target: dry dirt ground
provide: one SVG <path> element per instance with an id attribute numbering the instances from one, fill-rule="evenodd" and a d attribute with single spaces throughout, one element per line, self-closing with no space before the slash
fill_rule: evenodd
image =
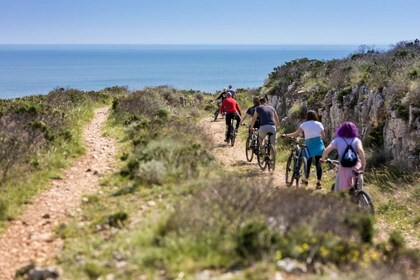
<path id="1" fill-rule="evenodd" d="M 0 280 L 13 279 L 16 270 L 32 262 L 38 265 L 46 264 L 59 253 L 63 243 L 54 233 L 54 229 L 69 216 L 77 214 L 80 210 L 83 195 L 97 192 L 100 188 L 99 181 L 102 174 L 110 171 L 115 151 L 115 144 L 112 138 L 101 137 L 101 128 L 108 116 L 108 108 L 100 108 L 95 111 L 95 117 L 86 127 L 84 131 L 84 139 L 87 145 L 86 154 L 80 158 L 69 168 L 65 170 L 60 180 L 53 180 L 49 189 L 38 195 L 24 211 L 20 217 L 10 223 L 7 229 L 0 238 Z"/>
<path id="2" fill-rule="evenodd" d="M 245 151 L 245 141 L 238 136 L 233 147 L 224 142 L 225 130 L 226 128 L 225 123 L 225 119 L 223 119 L 220 117 L 214 122 L 212 117 L 204 119 L 202 124 L 205 132 L 213 142 L 213 153 L 221 164 L 223 166 L 228 170 L 241 170 L 246 176 L 260 180 L 261 179 L 265 179 L 270 181 L 274 187 L 285 187 L 284 171 L 278 164 L 273 174 L 270 174 L 267 170 L 263 171 L 259 168 L 255 154 L 252 162 L 247 162 Z M 247 127 L 241 126 L 238 130 L 247 130 Z"/>

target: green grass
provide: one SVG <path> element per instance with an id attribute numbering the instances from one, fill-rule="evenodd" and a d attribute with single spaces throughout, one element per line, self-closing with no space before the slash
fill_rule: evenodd
<path id="1" fill-rule="evenodd" d="M 363 215 L 358 215 L 347 197 L 326 195 L 327 190 L 321 192 L 273 188 L 262 180 L 259 184 L 248 181 L 241 170 L 227 173 L 214 163 L 211 157 L 202 157 L 200 150 L 189 150 L 194 144 L 209 149 L 206 139 L 191 122 L 187 130 L 183 129 L 185 112 L 180 116 L 167 103 L 158 96 L 152 96 L 158 105 L 154 110 L 167 106 L 171 123 L 160 122 L 161 116 L 155 115 L 153 111 L 125 114 L 135 100 L 121 100 L 104 132 L 119 137 L 120 162 L 118 171 L 103 180 L 101 192 L 86 199 L 82 207 L 82 214 L 57 227 L 57 233 L 65 239 L 64 249 L 57 260 L 67 279 L 90 279 L 105 278 L 111 274 L 118 279 L 137 279 L 141 277 L 175 279 L 182 276 L 186 279 L 194 279 L 206 269 L 213 276 L 222 275 L 233 270 L 235 279 L 270 279 L 277 270 L 276 261 L 288 257 L 305 264 L 309 257 L 313 258 L 321 270 L 348 272 L 356 268 L 370 267 L 360 275 L 376 272 L 378 267 L 389 266 L 391 255 L 394 267 L 398 256 L 405 260 L 402 251 L 395 249 L 392 242 L 376 243 L 372 229 L 374 220 Z M 190 169 L 191 159 L 189 155 L 190 151 L 198 152 L 194 158 L 199 171 L 191 176 L 179 176 L 167 163 L 177 164 L 180 170 Z M 159 161 L 159 180 L 145 180 L 143 165 L 149 163 L 153 171 Z M 284 163 L 290 147 L 279 142 L 277 162 Z M 333 180 L 334 174 L 325 171 L 325 181 Z M 239 135 L 243 139 L 247 137 L 246 129 L 241 129 Z M 205 108 L 205 104 L 199 104 L 200 110 Z"/>
<path id="2" fill-rule="evenodd" d="M 7 220 L 13 219 L 19 215 L 27 204 L 31 202 L 34 196 L 49 187 L 52 179 L 61 178 L 62 171 L 71 164 L 74 160 L 85 152 L 85 144 L 82 140 L 82 131 L 87 122 L 93 117 L 93 112 L 94 108 L 106 105 L 107 97 L 103 96 L 97 100 L 92 99 L 88 93 L 74 93 L 60 92 L 57 97 L 63 99 L 67 98 L 67 94 L 76 96 L 80 99 L 71 103 L 59 103 L 56 107 L 57 111 L 61 110 L 62 114 L 57 114 L 50 120 L 54 125 L 55 121 L 54 118 L 58 119 L 62 118 L 66 121 L 59 128 L 65 131 L 65 134 L 52 134 L 54 138 L 50 139 L 47 146 L 28 158 L 18 161 L 10 171 L 9 178 L 5 178 L 0 187 L 2 191 L 0 200 L 0 231 L 4 230 Z M 22 100 L 17 100 L 5 101 L 4 105 L 8 106 L 21 103 L 25 106 L 53 98 L 48 95 L 44 97 L 29 97 Z M 43 114 L 43 109 L 37 109 L 36 114 Z M 1 203 L 7 200 L 7 204 Z M 48 105 L 50 101 L 45 101 Z"/>

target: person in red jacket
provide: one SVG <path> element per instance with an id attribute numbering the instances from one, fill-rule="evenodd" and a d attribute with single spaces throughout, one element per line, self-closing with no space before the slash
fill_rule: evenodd
<path id="1" fill-rule="evenodd" d="M 229 92 L 227 92 L 227 98 L 223 100 L 220 110 L 221 114 L 225 109 L 226 113 L 226 127 L 227 125 L 226 133 L 225 142 L 228 142 L 228 137 L 230 134 L 230 129 L 229 131 L 231 121 L 234 119 L 236 120 L 236 131 L 238 130 L 241 120 L 241 111 L 239 106 L 235 99 L 232 98 L 232 94 Z"/>

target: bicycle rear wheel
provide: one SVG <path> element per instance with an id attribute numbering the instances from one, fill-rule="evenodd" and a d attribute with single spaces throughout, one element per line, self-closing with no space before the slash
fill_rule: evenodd
<path id="1" fill-rule="evenodd" d="M 268 146 L 268 154 L 269 156 L 267 164 L 268 165 L 268 169 L 270 172 L 274 172 L 275 168 L 276 158 L 276 153 L 274 145 L 270 144 L 272 145 Z"/>
<path id="2" fill-rule="evenodd" d="M 231 130 L 232 128 L 231 137 L 231 146 L 233 147 L 235 143 L 236 137 L 236 133 L 234 128 L 232 126 Z"/>
<path id="3" fill-rule="evenodd" d="M 246 153 L 246 157 L 248 162 L 251 162 L 253 158 L 254 152 L 253 150 L 254 148 L 252 144 L 252 142 L 251 137 L 247 136 L 249 137 L 247 138 L 245 147 Z"/>
<path id="4" fill-rule="evenodd" d="M 358 192 L 357 197 L 357 202 L 359 207 L 362 211 L 367 212 L 373 215 L 375 211 L 374 210 L 374 206 L 371 198 L 369 194 L 366 192 L 362 190 Z"/>
<path id="5" fill-rule="evenodd" d="M 297 184 L 301 183 L 298 181 L 302 179 L 305 180 L 308 182 L 308 179 L 306 175 L 307 165 L 307 159 L 303 156 L 301 156 L 299 160 L 299 163 L 298 174 L 295 174 L 296 180 L 296 184 Z M 306 184 L 307 186 L 307 183 Z"/>
<path id="6" fill-rule="evenodd" d="M 265 144 L 262 149 L 260 148 L 258 152 L 257 158 L 258 160 L 258 164 L 262 171 L 264 171 L 265 170 L 267 166 L 267 162 L 265 160 L 265 155 L 267 154 L 267 150 L 265 146 Z"/>
<path id="7" fill-rule="evenodd" d="M 287 187 L 291 187 L 293 183 L 293 174 L 294 166 L 291 165 L 294 165 L 294 161 L 293 160 L 294 156 L 293 152 L 292 152 L 289 157 L 287 161 L 286 168 L 285 178 L 286 180 L 286 185 Z"/>

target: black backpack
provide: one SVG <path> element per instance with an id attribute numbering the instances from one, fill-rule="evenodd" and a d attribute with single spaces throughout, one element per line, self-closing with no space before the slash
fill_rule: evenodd
<path id="1" fill-rule="evenodd" d="M 353 167 L 357 164 L 358 160 L 358 157 L 356 152 L 352 146 L 352 141 L 353 143 L 354 139 L 350 142 L 350 144 L 347 143 L 343 137 L 344 142 L 348 145 L 347 146 L 342 157 L 340 162 L 341 166 L 346 167 Z"/>

